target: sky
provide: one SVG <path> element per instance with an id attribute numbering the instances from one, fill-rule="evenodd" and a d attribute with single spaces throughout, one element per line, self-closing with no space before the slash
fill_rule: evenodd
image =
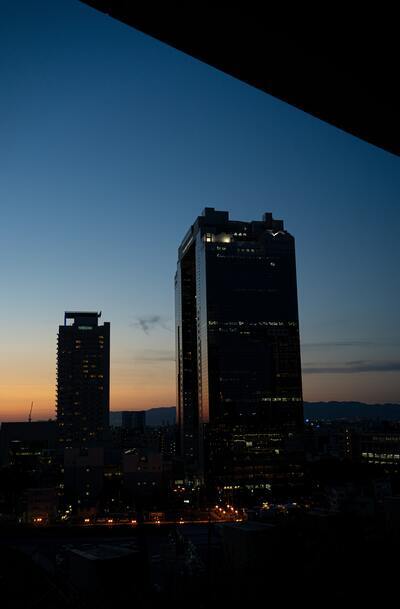
<path id="1" fill-rule="evenodd" d="M 17 0 L 2 3 L 0 30 L 0 293 L 0 420 L 26 420 L 33 400 L 33 418 L 54 417 L 56 341 L 64 310 L 102 310 L 102 320 L 111 322 L 111 410 L 136 409 L 175 404 L 174 323 L 174 279 L 178 245 L 189 227 L 205 206 L 230 211 L 231 219 L 254 221 L 270 210 L 296 238 L 296 245 L 304 400 L 356 400 L 370 402 L 400 402 L 400 330 L 398 305 L 400 298 L 400 206 L 400 163 L 397 157 L 357 139 L 94 10 L 76 0 Z"/>

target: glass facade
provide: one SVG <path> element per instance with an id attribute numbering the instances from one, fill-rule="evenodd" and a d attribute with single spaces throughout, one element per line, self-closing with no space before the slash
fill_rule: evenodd
<path id="1" fill-rule="evenodd" d="M 292 452 L 288 448 L 302 427 L 303 416 L 299 332 L 294 238 L 284 229 L 282 221 L 273 219 L 271 214 L 264 214 L 262 221 L 242 222 L 229 220 L 229 213 L 207 208 L 190 229 L 179 249 L 178 266 L 176 277 L 176 320 L 178 396 L 178 418 L 181 434 L 181 452 L 189 471 L 198 472 L 200 480 L 209 477 L 220 485 L 232 485 L 235 480 L 253 479 L 255 484 L 261 484 L 268 478 L 279 477 L 289 467 L 295 477 L 297 468 L 290 465 Z"/>

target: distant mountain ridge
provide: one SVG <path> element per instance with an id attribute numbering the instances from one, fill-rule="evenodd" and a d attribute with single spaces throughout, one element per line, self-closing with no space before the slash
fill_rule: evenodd
<path id="1" fill-rule="evenodd" d="M 164 407 L 153 408 L 146 411 L 146 425 L 151 426 L 170 425 L 174 425 L 176 422 L 176 410 L 175 406 L 168 406 Z"/>
<path id="2" fill-rule="evenodd" d="M 400 420 L 400 403 L 367 404 L 360 402 L 342 402 L 332 401 L 330 402 L 304 402 L 304 419 L 311 419 L 331 420 L 340 419 L 378 419 L 391 421 Z M 174 425 L 176 421 L 176 406 L 155 407 L 146 411 L 146 425 L 151 426 Z M 122 411 L 112 411 L 110 414 L 110 425 L 121 426 Z"/>
<path id="3" fill-rule="evenodd" d="M 146 410 L 146 425 L 152 427 L 168 425 L 174 425 L 176 421 L 176 410 L 175 406 L 166 406 L 164 407 L 159 407 L 153 408 Z M 110 425 L 115 426 L 121 426 L 122 422 L 122 411 L 110 411 Z"/>
<path id="4" fill-rule="evenodd" d="M 400 404 L 393 403 L 373 404 L 368 404 L 360 402 L 339 402 L 334 401 L 330 402 L 304 402 L 304 418 L 307 419 L 363 419 L 377 419 L 393 421 L 400 420 Z"/>

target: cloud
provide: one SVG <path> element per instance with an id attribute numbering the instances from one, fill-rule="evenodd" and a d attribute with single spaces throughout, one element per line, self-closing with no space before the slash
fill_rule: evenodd
<path id="1" fill-rule="evenodd" d="M 324 348 L 347 347 L 368 347 L 382 345 L 390 346 L 390 345 L 394 346 L 399 344 L 399 341 L 377 341 L 355 340 L 349 340 L 347 341 L 334 341 L 303 343 L 301 345 L 303 349 L 312 348 Z"/>
<path id="2" fill-rule="evenodd" d="M 137 353 L 134 357 L 134 361 L 144 362 L 142 361 L 149 362 L 166 362 L 175 361 L 175 356 L 173 351 L 169 350 L 157 350 L 147 349 Z"/>
<path id="3" fill-rule="evenodd" d="M 355 361 L 350 361 L 343 364 L 334 364 L 313 366 L 313 364 L 305 364 L 303 368 L 303 374 L 342 374 L 359 373 L 382 372 L 391 372 L 400 371 L 400 361 L 388 361 L 374 362 L 363 360 L 357 360 Z"/>
<path id="4" fill-rule="evenodd" d="M 159 315 L 149 315 L 145 316 L 137 317 L 135 321 L 131 325 L 131 326 L 140 328 L 146 335 L 149 335 L 151 331 L 157 328 L 161 328 L 167 330 L 171 332 L 166 319 Z"/>
<path id="5" fill-rule="evenodd" d="M 320 348 L 341 347 L 365 346 L 370 346 L 374 343 L 366 341 L 333 341 L 331 342 L 324 342 L 306 343 L 302 343 L 302 348 Z"/>

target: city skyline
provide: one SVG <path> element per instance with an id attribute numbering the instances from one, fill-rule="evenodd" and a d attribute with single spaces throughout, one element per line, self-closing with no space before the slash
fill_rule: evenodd
<path id="1" fill-rule="evenodd" d="M 3 205 L 0 241 L 2 262 L 1 343 L 0 420 L 26 420 L 33 400 L 33 419 L 55 417 L 56 330 L 63 310 L 101 310 L 114 327 L 111 348 L 111 410 L 142 409 L 175 403 L 173 284 L 177 247 L 189 225 L 205 206 L 231 210 L 232 216 L 247 221 L 268 209 L 277 217 L 284 217 L 288 231 L 296 235 L 300 326 L 305 401 L 354 400 L 369 402 L 400 402 L 399 375 L 400 368 L 397 305 L 400 293 L 398 272 L 400 215 L 397 204 L 400 191 L 399 159 L 316 120 L 77 2 L 43 3 L 20 2 L 5 7 L 1 27 L 2 68 L 4 91 L 1 102 L 0 195 Z"/>

